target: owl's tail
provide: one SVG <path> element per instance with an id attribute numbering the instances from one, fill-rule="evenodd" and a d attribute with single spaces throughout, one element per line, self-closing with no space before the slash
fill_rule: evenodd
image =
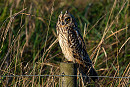
<path id="1" fill-rule="evenodd" d="M 90 81 L 90 78 L 95 82 L 96 80 L 100 79 L 98 78 L 98 75 L 94 68 L 91 66 L 89 69 L 88 67 L 84 67 L 84 69 L 83 68 L 81 68 L 81 72 L 83 76 L 83 80 L 85 83 Z M 86 77 L 84 77 L 84 74 Z M 90 76 L 90 78 L 89 77 Z M 87 76 L 86 75 L 87 75 Z"/>
<path id="2" fill-rule="evenodd" d="M 98 79 L 98 74 L 97 73 L 93 67 L 91 67 L 89 72 L 89 69 L 88 71 L 88 75 L 92 77 L 90 78 L 94 81 L 98 80 L 99 78 Z"/>

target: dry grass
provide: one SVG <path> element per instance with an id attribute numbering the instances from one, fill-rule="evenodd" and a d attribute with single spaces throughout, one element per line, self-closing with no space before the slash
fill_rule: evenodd
<path id="1" fill-rule="evenodd" d="M 4 0 L 0 2 L 0 75 L 6 77 L 0 77 L 0 87 L 9 86 L 19 86 L 28 87 L 32 86 L 53 87 L 51 86 L 59 87 L 59 77 L 46 77 L 34 76 L 26 77 L 28 76 L 12 77 L 7 77 L 5 76 L 12 75 L 59 75 L 59 62 L 65 61 L 64 60 L 61 50 L 57 42 L 56 30 L 55 27 L 57 20 L 58 14 L 59 16 L 60 11 L 64 11 L 69 10 L 70 13 L 75 16 L 79 26 L 82 35 L 83 35 L 86 45 L 88 53 L 93 61 L 95 68 L 100 76 L 126 77 L 130 77 L 130 59 L 129 61 L 130 55 L 130 35 L 129 22 L 130 24 L 129 17 L 129 0 L 102 0 L 104 1 L 96 0 L 85 0 L 84 3 L 79 0 L 72 1 L 66 0 L 62 1 L 58 0 L 13 0 Z M 116 86 L 121 87 L 125 87 L 130 85 L 130 80 L 127 78 L 99 78 L 98 85 L 102 87 L 107 86 L 111 87 Z M 89 85 L 95 84 L 93 81 Z M 80 85 L 80 81 L 77 83 Z"/>

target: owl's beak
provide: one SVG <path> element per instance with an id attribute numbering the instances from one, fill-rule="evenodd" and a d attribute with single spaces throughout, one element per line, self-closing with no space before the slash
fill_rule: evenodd
<path id="1" fill-rule="evenodd" d="M 62 20 L 62 25 L 64 25 L 65 24 Z"/>

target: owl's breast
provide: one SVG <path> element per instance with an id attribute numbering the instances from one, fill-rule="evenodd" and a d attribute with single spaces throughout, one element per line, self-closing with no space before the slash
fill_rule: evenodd
<path id="1" fill-rule="evenodd" d="M 62 34 L 59 34 L 58 39 L 59 39 L 59 43 L 62 50 L 62 52 L 67 60 L 69 61 L 73 61 L 74 63 L 73 51 L 72 53 L 72 48 L 69 47 L 68 38 L 68 34 L 66 33 Z"/>

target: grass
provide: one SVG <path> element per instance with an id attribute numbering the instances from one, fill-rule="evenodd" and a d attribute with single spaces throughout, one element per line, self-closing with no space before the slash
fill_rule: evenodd
<path id="1" fill-rule="evenodd" d="M 11 75 L 48 75 L 46 74 L 53 75 L 59 75 L 59 62 L 64 61 L 63 55 L 59 46 L 57 42 L 56 27 L 57 18 L 61 11 L 65 12 L 67 9 L 75 17 L 78 23 L 78 27 L 80 28 L 80 32 L 84 38 L 86 46 L 86 49 L 91 59 L 95 65 L 95 69 L 97 70 L 99 76 L 127 77 L 130 77 L 130 59 L 129 61 L 130 55 L 130 35 L 129 22 L 130 24 L 129 17 L 130 19 L 129 12 L 129 0 L 101 0 L 103 1 L 97 0 L 85 0 L 82 3 L 80 0 L 72 1 L 65 0 L 65 1 L 56 0 L 52 1 L 44 0 L 27 0 L 29 1 L 21 0 L 4 0 L 0 2 L 0 75 L 4 76 Z M 53 84 L 53 77 L 42 77 L 38 76 L 38 77 L 33 76 L 31 77 L 0 77 L 0 87 L 7 86 L 39 86 L 45 87 L 55 85 L 55 87 L 59 87 L 59 82 L 58 77 L 54 77 L 55 84 Z M 110 87 L 117 86 L 129 86 L 130 82 L 128 78 L 121 78 L 117 79 L 111 78 L 100 78 L 97 85 Z M 91 85 L 95 82 L 93 82 L 89 85 Z"/>

